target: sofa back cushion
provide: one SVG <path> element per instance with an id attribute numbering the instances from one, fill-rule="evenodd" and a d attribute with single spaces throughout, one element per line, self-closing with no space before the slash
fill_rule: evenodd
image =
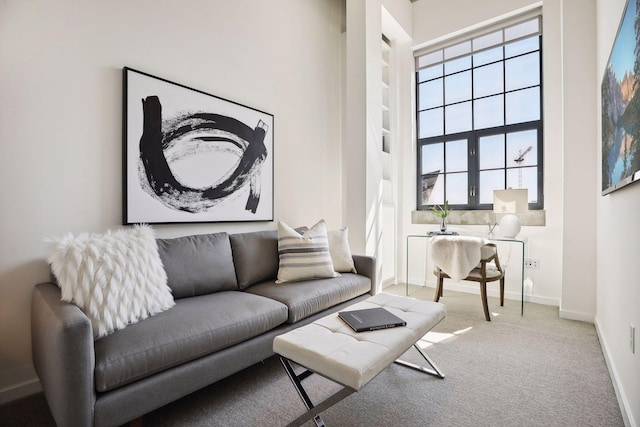
<path id="1" fill-rule="evenodd" d="M 158 248 L 168 279 L 168 285 L 172 289 L 174 298 L 184 298 L 227 290 L 237 290 L 238 287 L 234 267 L 229 235 L 225 232 L 211 234 L 187 236 L 171 239 L 158 239 Z"/>
<path id="2" fill-rule="evenodd" d="M 254 284 L 269 280 L 275 279 L 277 275 L 279 263 L 278 248 L 278 239 L 277 230 L 271 230 L 243 233 L 231 234 L 230 238 L 238 285 L 240 289 L 246 289 Z"/>

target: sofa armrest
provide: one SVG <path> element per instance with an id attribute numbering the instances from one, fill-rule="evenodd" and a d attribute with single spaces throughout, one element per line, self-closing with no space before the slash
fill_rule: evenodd
<path id="1" fill-rule="evenodd" d="M 90 321 L 76 305 L 61 301 L 60 289 L 52 283 L 43 283 L 35 286 L 32 296 L 31 307 L 31 324 L 33 363 L 43 388 L 51 412 L 58 426 L 93 426 L 95 399 L 94 374 L 95 362 L 93 334 Z"/>
<path id="2" fill-rule="evenodd" d="M 351 255 L 354 261 L 354 265 L 358 274 L 365 276 L 371 279 L 371 289 L 370 293 L 375 295 L 376 285 L 376 258 L 372 256 L 356 255 Z"/>

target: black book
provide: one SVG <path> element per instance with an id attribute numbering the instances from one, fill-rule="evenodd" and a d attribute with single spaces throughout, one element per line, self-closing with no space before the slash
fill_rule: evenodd
<path id="1" fill-rule="evenodd" d="M 375 308 L 338 312 L 339 317 L 346 323 L 356 332 L 360 332 L 377 330 L 400 326 L 406 326 L 406 322 L 392 313 L 381 307 Z"/>

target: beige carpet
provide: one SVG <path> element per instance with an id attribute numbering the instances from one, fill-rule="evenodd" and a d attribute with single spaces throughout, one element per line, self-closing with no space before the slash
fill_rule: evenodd
<path id="1" fill-rule="evenodd" d="M 524 317 L 520 316 L 520 302 L 507 300 L 504 307 L 499 307 L 497 299 L 488 299 L 493 321 L 485 322 L 479 295 L 451 292 L 446 289 L 442 301 L 448 307 L 448 316 L 420 343 L 447 377 L 439 379 L 393 364 L 363 388 L 324 412 L 322 416 L 328 426 L 569 426 L 624 426 L 594 326 L 586 323 L 559 319 L 557 307 L 526 303 Z M 145 416 L 144 426 L 283 426 L 305 411 L 304 406 L 277 359 L 271 358 L 264 362 Z M 53 426 L 41 394 L 0 407 L 0 426 Z M 303 382 L 315 401 L 338 389 L 335 384 L 318 376 L 312 376 Z M 431 300 L 434 290 L 421 288 L 412 293 L 412 297 Z M 412 349 L 402 357 L 415 363 L 422 363 L 419 354 Z M 404 287 L 394 286 L 384 291 L 404 295 Z"/>

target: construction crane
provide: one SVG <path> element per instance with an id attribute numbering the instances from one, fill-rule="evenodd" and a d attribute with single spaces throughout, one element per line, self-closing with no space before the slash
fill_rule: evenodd
<path id="1" fill-rule="evenodd" d="M 521 164 L 524 160 L 525 155 L 530 151 L 532 150 L 532 146 L 528 146 L 525 150 L 519 150 L 518 155 L 518 157 L 513 161 L 519 166 L 521 166 Z M 523 168 L 519 167 L 518 172 L 518 188 L 522 188 L 522 169 Z"/>

